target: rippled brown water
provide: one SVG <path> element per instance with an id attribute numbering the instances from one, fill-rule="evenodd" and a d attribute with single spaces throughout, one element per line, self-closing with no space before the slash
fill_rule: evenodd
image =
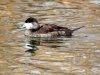
<path id="1" fill-rule="evenodd" d="M 1 0 L 0 5 L 0 75 L 100 75 L 100 24 L 100 1 L 98 0 L 61 0 L 63 1 L 57 0 L 51 0 L 53 1 L 47 0 L 49 1 L 44 0 L 40 1 L 36 0 L 37 1 L 29 0 Z M 64 37 L 50 38 L 29 38 L 24 36 L 24 33 L 25 29 L 17 29 L 17 27 L 23 24 L 26 18 L 30 17 L 28 16 L 32 16 L 38 19 L 40 24 L 51 23 L 52 23 L 63 26 L 73 29 L 81 26 L 85 26 L 85 27 L 79 30 L 75 31 L 72 37 L 67 37 L 69 38 Z"/>

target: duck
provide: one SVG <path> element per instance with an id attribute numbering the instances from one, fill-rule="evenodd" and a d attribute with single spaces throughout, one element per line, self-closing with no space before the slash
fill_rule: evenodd
<path id="1" fill-rule="evenodd" d="M 64 36 L 72 36 L 72 33 L 77 30 L 83 27 L 84 27 L 84 26 L 77 28 L 76 28 L 72 30 L 66 27 L 59 26 L 55 24 L 45 24 L 40 26 L 40 25 L 37 19 L 33 17 L 29 17 L 29 18 L 25 20 L 25 23 L 21 26 L 17 28 L 21 29 L 24 28 L 28 29 L 25 31 L 25 35 L 29 37 L 51 37 Z"/>

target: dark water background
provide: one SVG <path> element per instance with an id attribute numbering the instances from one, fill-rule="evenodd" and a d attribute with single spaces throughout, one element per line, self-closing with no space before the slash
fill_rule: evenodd
<path id="1" fill-rule="evenodd" d="M 100 1 L 98 0 L 47 0 L 40 0 L 42 1 L 36 0 L 1 0 L 0 3 L 0 75 L 100 75 Z M 85 27 L 79 30 L 75 31 L 72 37 L 68 38 L 64 37 L 50 38 L 28 38 L 24 36 L 24 33 L 25 29 L 18 29 L 16 28 L 24 23 L 24 21 L 30 16 L 32 16 L 38 19 L 40 24 L 51 23 L 67 27 L 71 29 L 73 29 L 81 26 L 85 26 Z"/>

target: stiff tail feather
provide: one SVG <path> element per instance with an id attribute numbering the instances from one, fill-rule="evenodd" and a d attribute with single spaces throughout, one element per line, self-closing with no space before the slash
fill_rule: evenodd
<path id="1" fill-rule="evenodd" d="M 83 28 L 84 26 L 80 27 L 79 27 L 72 30 L 72 33 L 77 30 Z"/>

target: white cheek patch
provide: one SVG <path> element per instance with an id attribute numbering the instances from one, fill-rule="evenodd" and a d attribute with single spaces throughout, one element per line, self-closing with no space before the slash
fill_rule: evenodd
<path id="1" fill-rule="evenodd" d="M 26 23 L 24 24 L 27 29 L 32 29 L 33 28 L 33 24 L 31 23 Z"/>

